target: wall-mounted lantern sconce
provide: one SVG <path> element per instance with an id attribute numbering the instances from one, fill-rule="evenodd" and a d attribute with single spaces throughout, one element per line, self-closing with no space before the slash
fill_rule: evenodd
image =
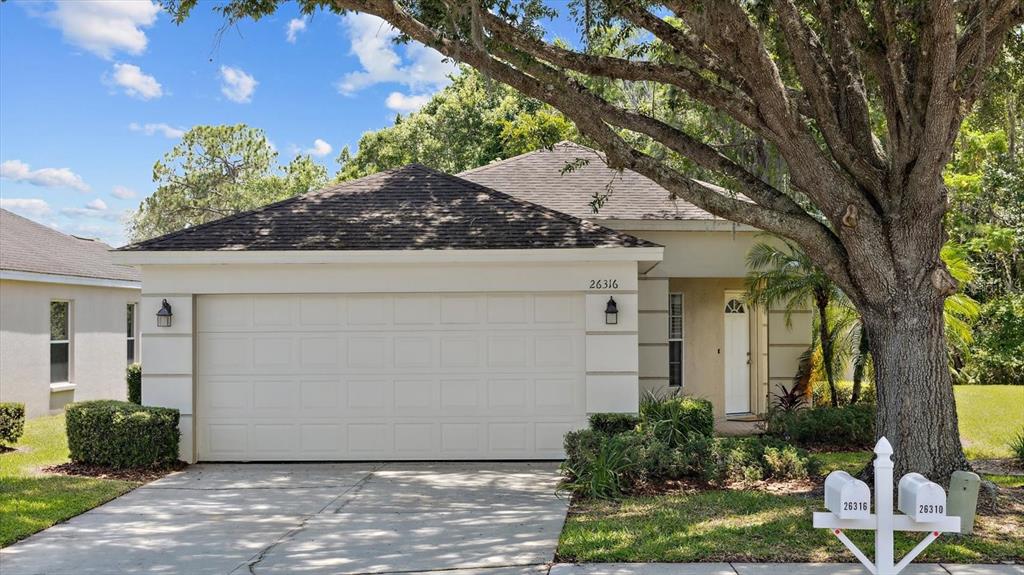
<path id="1" fill-rule="evenodd" d="M 170 327 L 172 324 L 172 319 L 173 315 L 171 306 L 166 299 L 163 299 L 161 307 L 156 314 L 158 327 Z"/>
<path id="2" fill-rule="evenodd" d="M 605 311 L 605 320 L 606 324 L 611 325 L 616 325 L 618 322 L 618 311 L 617 304 L 612 296 L 610 297 L 607 303 Z"/>

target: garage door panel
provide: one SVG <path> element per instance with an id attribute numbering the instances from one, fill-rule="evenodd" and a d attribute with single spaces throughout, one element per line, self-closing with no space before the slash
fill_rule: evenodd
<path id="1" fill-rule="evenodd" d="M 583 297 L 578 294 L 411 294 L 399 295 L 200 296 L 197 308 L 204 317 L 197 318 L 197 425 L 199 457 L 204 460 L 255 460 L 561 458 L 563 433 L 585 425 L 585 350 Z"/>

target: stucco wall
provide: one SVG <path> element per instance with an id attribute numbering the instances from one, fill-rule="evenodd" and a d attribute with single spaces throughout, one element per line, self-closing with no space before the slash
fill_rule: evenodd
<path id="1" fill-rule="evenodd" d="M 125 379 L 126 355 L 126 304 L 139 301 L 139 289 L 100 287 L 2 280 L 0 284 L 0 401 L 25 403 L 27 417 L 37 417 L 61 408 L 66 402 L 105 398 L 124 399 L 126 395 Z M 71 373 L 69 378 L 76 387 L 72 390 L 51 394 L 50 385 L 49 340 L 50 304 L 52 300 L 71 300 Z"/>
<path id="2" fill-rule="evenodd" d="M 586 297 L 586 399 L 588 412 L 607 411 L 636 412 L 638 401 L 638 343 L 637 262 L 597 262 L 398 264 L 332 264 L 142 265 L 144 290 L 141 317 L 143 340 L 143 402 L 148 405 L 172 406 L 181 410 L 181 458 L 189 462 L 195 460 L 194 355 L 194 297 L 205 294 L 288 293 L 562 292 L 583 293 Z M 157 328 L 154 316 L 163 298 L 173 306 L 174 320 L 170 328 Z M 616 297 L 620 312 L 618 325 L 605 325 L 603 312 L 609 295 Z M 616 287 L 609 289 L 591 289 L 591 280 L 610 280 Z"/>
<path id="3" fill-rule="evenodd" d="M 725 231 L 676 231 L 636 230 L 622 229 L 627 233 L 649 240 L 664 246 L 664 259 L 648 273 L 646 277 L 679 278 L 693 277 L 700 278 L 743 278 L 746 274 L 746 254 L 757 239 L 758 232 L 742 231 L 735 232 Z"/>

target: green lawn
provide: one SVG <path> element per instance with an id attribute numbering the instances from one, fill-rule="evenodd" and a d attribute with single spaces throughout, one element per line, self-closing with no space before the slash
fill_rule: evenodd
<path id="1" fill-rule="evenodd" d="M 68 453 L 63 415 L 27 420 L 25 426 L 25 432 L 15 451 L 0 454 L 0 548 L 27 536 L 93 508 L 136 487 L 139 483 L 127 481 L 43 474 L 40 470 L 45 467 L 68 462 Z"/>
<path id="2" fill-rule="evenodd" d="M 962 441 L 967 455 L 969 459 L 988 458 L 1007 458 L 1012 456 L 1008 446 L 1016 433 L 1024 427 L 1024 385 L 1008 386 L 969 385 L 954 387 Z"/>
<path id="3" fill-rule="evenodd" d="M 820 496 L 781 495 L 757 491 L 710 490 L 659 496 L 632 497 L 620 502 L 590 502 L 574 505 L 561 536 L 558 552 L 559 560 L 603 562 L 689 562 L 744 561 L 784 562 L 854 561 L 845 547 L 826 530 L 811 527 L 811 512 L 821 509 Z M 1018 505 L 1014 515 L 1002 516 L 998 522 L 990 517 L 978 518 L 975 535 L 968 537 L 942 536 L 917 560 L 925 562 L 993 562 L 1024 558 L 1024 506 Z M 897 554 L 902 557 L 916 542 L 921 535 L 897 536 Z M 871 531 L 849 531 L 849 536 L 863 548 L 871 548 Z"/>
<path id="4" fill-rule="evenodd" d="M 828 531 L 811 528 L 811 512 L 821 509 L 820 495 L 782 494 L 751 490 L 709 490 L 654 496 L 631 497 L 619 502 L 574 502 L 558 547 L 559 559 L 569 561 L 617 562 L 764 561 L 768 562 L 853 561 L 851 554 Z M 955 388 L 962 439 L 969 458 L 1003 458 L 1011 456 L 1006 445 L 1024 421 L 1024 386 L 959 386 Z M 986 562 L 1024 559 L 1024 494 L 1017 493 L 1013 500 L 1003 497 L 1009 513 L 997 517 L 979 516 L 975 536 L 942 536 L 917 561 Z M 870 451 L 820 453 L 824 474 L 836 469 L 859 470 L 871 460 Z M 986 475 L 987 479 L 1003 487 L 1018 489 L 1024 486 L 1024 476 Z M 897 537 L 898 556 L 909 550 L 921 536 L 911 535 Z M 870 532 L 849 532 L 850 537 L 864 548 L 872 546 Z"/>

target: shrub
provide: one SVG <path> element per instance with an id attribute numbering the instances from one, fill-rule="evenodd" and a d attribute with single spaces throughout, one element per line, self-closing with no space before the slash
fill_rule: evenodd
<path id="1" fill-rule="evenodd" d="M 579 450 L 579 456 L 573 459 L 567 459 L 562 468 L 566 477 L 560 487 L 575 494 L 591 498 L 608 499 L 615 498 L 625 493 L 631 485 L 634 476 L 631 472 L 635 466 L 635 450 L 638 442 L 631 436 L 635 433 L 625 433 L 612 436 L 591 432 L 596 442 L 591 451 Z"/>
<path id="2" fill-rule="evenodd" d="M 639 422 L 638 415 L 627 413 L 595 413 L 589 416 L 589 422 L 590 428 L 596 431 L 607 434 L 616 434 L 633 430 Z"/>
<path id="3" fill-rule="evenodd" d="M 812 406 L 831 407 L 831 393 L 828 384 L 826 380 L 815 380 L 812 384 Z M 849 405 L 852 397 L 853 383 L 851 380 L 836 380 L 836 387 L 838 404 L 841 406 Z M 876 404 L 876 391 L 872 382 L 866 380 L 862 382 L 861 393 L 857 404 Z"/>
<path id="4" fill-rule="evenodd" d="M 982 308 L 979 319 L 975 325 L 975 341 L 959 378 L 960 382 L 982 384 L 1019 385 L 1024 384 L 1024 294 L 1013 294 L 988 301 Z"/>
<path id="5" fill-rule="evenodd" d="M 829 407 L 820 407 L 789 412 L 775 411 L 770 414 L 767 429 L 770 434 L 778 438 L 804 446 L 811 446 L 850 449 L 871 447 L 875 438 L 875 406 L 868 404 L 859 404 L 835 408 Z"/>
<path id="6" fill-rule="evenodd" d="M 133 403 L 110 400 L 98 400 L 70 404 L 66 410 L 67 435 L 70 457 L 73 462 L 111 467 L 116 469 L 158 467 L 171 464 L 177 460 L 179 436 L 179 413 L 176 409 L 139 406 Z"/>
<path id="7" fill-rule="evenodd" d="M 4 402 L 0 404 L 0 444 L 15 445 L 22 435 L 24 430 L 25 410 L 24 404 Z"/>
<path id="8" fill-rule="evenodd" d="M 1018 460 L 1018 462 L 1024 465 L 1024 427 L 1022 427 L 1015 437 L 1010 441 L 1010 448 L 1014 458 Z"/>
<path id="9" fill-rule="evenodd" d="M 142 396 L 142 372 L 141 365 L 137 363 L 133 363 L 127 367 L 126 372 L 127 394 L 128 401 L 141 406 Z"/>
<path id="10" fill-rule="evenodd" d="M 712 404 L 708 400 L 685 397 L 676 397 L 664 398 L 649 394 L 642 399 L 640 406 L 640 423 L 638 429 L 652 434 L 669 447 L 677 447 L 685 443 L 691 434 L 710 436 L 713 432 L 714 421 Z"/>

